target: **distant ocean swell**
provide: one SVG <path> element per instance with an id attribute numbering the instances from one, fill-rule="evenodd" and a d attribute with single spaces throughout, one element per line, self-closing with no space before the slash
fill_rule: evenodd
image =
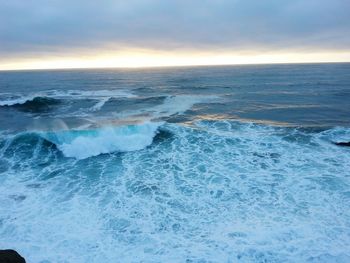
<path id="1" fill-rule="evenodd" d="M 42 91 L 38 93 L 24 95 L 22 94 L 6 93 L 2 93 L 0 97 L 0 106 L 10 106 L 24 104 L 30 102 L 34 100 L 38 100 L 47 98 L 56 99 L 54 98 L 61 99 L 81 99 L 92 98 L 99 99 L 97 98 L 124 97 L 133 97 L 133 94 L 124 91 L 116 90 L 118 91 L 106 90 L 89 91 L 77 90 L 60 91 L 54 90 L 50 90 L 48 91 Z"/>
<path id="2" fill-rule="evenodd" d="M 88 117 L 95 120 L 97 116 L 93 113 L 109 115 L 109 119 L 112 119 L 109 114 L 118 119 L 139 119 L 143 116 L 149 120 L 157 118 L 168 117 L 177 114 L 181 114 L 188 110 L 194 105 L 200 103 L 209 103 L 218 99 L 218 96 L 198 95 L 175 95 L 153 96 L 137 96 L 131 93 L 124 91 L 108 91 L 107 90 L 98 92 L 76 91 L 61 92 L 53 91 L 41 92 L 41 94 L 19 95 L 2 94 L 0 97 L 0 109 L 17 110 L 30 113 L 52 113 L 55 118 L 71 116 Z M 116 113 L 116 107 L 121 109 L 120 113 Z M 129 106 L 135 104 L 134 108 Z"/>

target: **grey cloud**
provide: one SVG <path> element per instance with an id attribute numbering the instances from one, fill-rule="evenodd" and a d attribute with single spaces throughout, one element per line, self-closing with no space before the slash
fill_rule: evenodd
<path id="1" fill-rule="evenodd" d="M 132 0 L 124 1 L 103 0 L 99 1 L 85 0 L 0 0 L 0 55 L 5 56 L 11 56 L 16 54 L 52 52 L 77 48 L 93 49 L 108 44 L 116 48 L 125 46 L 162 49 L 190 48 L 221 50 L 231 50 L 255 48 L 267 49 L 288 48 L 350 49 L 350 0 L 201 0 L 178 0 L 174 1 L 158 0 Z"/>

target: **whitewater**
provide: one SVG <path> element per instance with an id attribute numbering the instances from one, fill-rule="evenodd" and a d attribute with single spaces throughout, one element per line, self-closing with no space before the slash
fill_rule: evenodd
<path id="1" fill-rule="evenodd" d="M 13 248 L 25 257 L 28 262 L 297 262 L 350 262 L 350 148 L 340 146 L 335 143 L 350 142 L 350 64 L 311 64 L 307 65 L 273 65 L 218 67 L 197 67 L 139 70 L 72 70 L 60 71 L 0 72 L 0 248 Z"/>

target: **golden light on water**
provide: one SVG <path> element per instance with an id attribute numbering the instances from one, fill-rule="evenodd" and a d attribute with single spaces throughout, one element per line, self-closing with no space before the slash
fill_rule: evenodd
<path id="1" fill-rule="evenodd" d="M 0 70 L 38 69 L 58 69 L 81 68 L 132 68 L 155 67 L 178 66 L 206 65 L 264 64 L 277 63 L 306 63 L 329 62 L 346 62 L 350 61 L 350 52 L 294 52 L 246 52 L 238 53 L 222 52 L 218 53 L 212 52 L 167 52 L 148 50 L 130 50 L 132 51 L 114 52 L 97 52 L 98 54 L 69 55 L 30 57 L 14 59 L 0 62 Z"/>

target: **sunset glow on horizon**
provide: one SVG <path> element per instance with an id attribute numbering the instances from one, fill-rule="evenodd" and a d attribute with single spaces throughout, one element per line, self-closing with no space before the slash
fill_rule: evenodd
<path id="1" fill-rule="evenodd" d="M 0 30 L 0 70 L 79 68 L 130 68 L 176 66 L 250 64 L 293 63 L 350 62 L 350 21 L 348 13 L 350 2 L 346 0 L 330 0 L 261 1 L 251 0 L 189 1 L 133 0 L 129 1 L 105 0 L 100 2 L 76 0 L 77 1 L 55 0 L 48 2 L 44 0 L 13 0 L 0 2 L 1 25 Z"/>
<path id="2" fill-rule="evenodd" d="M 101 55 L 80 55 L 74 56 L 70 55 L 62 56 L 30 57 L 22 59 L 14 59 L 4 63 L 0 63 L 0 70 L 20 70 L 43 69 L 61 69 L 84 68 L 137 68 L 160 67 L 183 66 L 205 66 L 218 65 L 263 64 L 286 63 L 313 63 L 336 62 L 350 62 L 350 52 L 318 52 L 312 53 L 292 52 L 280 53 L 266 52 L 256 53 L 250 52 L 234 54 L 232 53 L 196 52 L 165 52 L 149 50 L 138 50 L 136 51 L 129 51 L 110 53 L 106 53 L 96 52 Z"/>
<path id="3" fill-rule="evenodd" d="M 14 0 L 0 2 L 0 18 L 2 26 L 0 30 L 0 70 L 82 68 L 125 68 L 208 65 L 292 63 L 350 62 L 350 21 L 348 13 L 350 2 L 345 0 L 330 0 L 260 1 L 253 0 L 187 1 L 136 0 L 124 1 L 106 0 L 101 2 L 76 0 L 77 1 L 55 0 L 48 2 L 44 0 L 31 0 L 25 1 Z"/>

